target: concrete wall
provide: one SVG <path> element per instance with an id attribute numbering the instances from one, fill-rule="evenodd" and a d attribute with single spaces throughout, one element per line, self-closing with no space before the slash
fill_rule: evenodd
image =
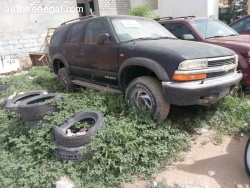
<path id="1" fill-rule="evenodd" d="M 208 17 L 212 15 L 213 15 L 214 18 L 218 18 L 218 0 L 174 0 L 176 1 L 170 0 L 158 0 L 158 9 L 154 11 L 157 14 L 161 16 L 159 17 L 165 17 L 169 16 L 176 17 L 193 15 L 199 17 Z"/>
<path id="2" fill-rule="evenodd" d="M 151 7 L 155 10 L 159 8 L 158 5 L 158 0 L 132 0 L 130 1 L 131 7 L 132 8 L 139 5 L 146 4 L 150 4 Z"/>
<path id="3" fill-rule="evenodd" d="M 99 8 L 99 12 L 100 16 L 109 15 L 120 15 L 127 14 L 130 7 L 130 1 L 128 0 L 98 0 Z"/>
<path id="4" fill-rule="evenodd" d="M 48 51 L 48 43 L 46 39 L 47 32 L 47 28 L 51 28 L 58 27 L 61 23 L 78 17 L 78 13 L 71 10 L 66 11 L 66 7 L 76 7 L 76 0 L 10 0 L 0 1 L 0 64 L 1 60 L 4 56 L 14 55 L 18 57 L 20 64 L 20 69 L 26 68 L 31 66 L 31 62 L 29 56 L 29 52 L 44 52 Z M 41 8 L 45 8 L 48 7 L 48 9 L 41 10 Z M 38 6 L 40 8 L 38 11 Z M 54 7 L 54 9 L 50 7 Z M 54 11 L 58 11 L 54 13 Z"/>

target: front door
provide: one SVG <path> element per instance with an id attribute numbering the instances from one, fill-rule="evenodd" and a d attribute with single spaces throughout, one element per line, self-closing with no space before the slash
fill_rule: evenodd
<path id="1" fill-rule="evenodd" d="M 105 24 L 105 20 L 102 18 L 97 18 L 89 21 L 89 22 L 86 28 L 83 42 L 81 45 L 81 51 L 80 49 L 82 67 L 84 68 L 83 71 L 86 77 L 100 82 L 113 84 L 117 85 L 118 80 L 117 76 L 118 70 L 118 46 L 114 42 L 111 35 L 111 41 L 109 45 L 97 45 L 97 38 L 100 34 L 105 33 L 110 33 Z"/>

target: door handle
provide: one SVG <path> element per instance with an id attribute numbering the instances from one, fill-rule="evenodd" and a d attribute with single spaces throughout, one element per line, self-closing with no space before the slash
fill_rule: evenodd
<path id="1" fill-rule="evenodd" d="M 81 49 L 80 52 L 80 54 L 84 55 L 85 53 L 83 49 Z"/>

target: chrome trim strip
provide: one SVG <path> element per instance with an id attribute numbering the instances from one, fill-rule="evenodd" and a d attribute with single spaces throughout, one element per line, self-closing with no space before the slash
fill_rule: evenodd
<path id="1" fill-rule="evenodd" d="M 222 57 L 212 58 L 207 58 L 208 61 L 212 61 L 223 60 L 234 58 L 235 58 L 235 55 L 231 56 Z"/>
<path id="2" fill-rule="evenodd" d="M 218 67 L 210 68 L 202 69 L 198 70 L 184 71 L 177 71 L 179 70 L 175 71 L 174 75 L 175 74 L 181 74 L 185 75 L 192 74 L 201 74 L 208 73 L 221 72 L 225 71 L 226 72 L 237 67 L 238 64 L 233 64 L 229 65 L 226 65 Z"/>

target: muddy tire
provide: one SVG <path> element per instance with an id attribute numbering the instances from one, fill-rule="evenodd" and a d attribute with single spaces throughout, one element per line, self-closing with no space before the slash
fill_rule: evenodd
<path id="1" fill-rule="evenodd" d="M 21 101 L 34 97 L 44 94 L 48 94 L 47 93 L 46 91 L 30 91 L 32 92 L 28 92 L 23 94 L 17 95 L 11 99 L 7 98 L 5 100 L 6 103 L 5 106 L 8 110 L 14 111 L 18 111 L 18 105 Z"/>
<path id="2" fill-rule="evenodd" d="M 85 149 L 85 146 L 81 147 L 77 147 L 73 148 L 66 147 L 59 145 L 58 144 L 54 151 L 54 156 L 62 160 L 71 161 L 82 162 L 84 160 L 84 156 L 81 154 L 80 154 L 79 150 Z"/>
<path id="3" fill-rule="evenodd" d="M 58 73 L 58 77 L 60 84 L 61 84 L 65 87 L 68 92 L 72 92 L 75 91 L 75 86 L 72 82 L 72 81 L 69 76 L 67 71 L 66 68 L 63 68 L 59 69 Z"/>
<path id="4" fill-rule="evenodd" d="M 249 138 L 245 148 L 244 160 L 245 166 L 246 171 L 249 177 L 250 177 L 250 138 Z"/>
<path id="5" fill-rule="evenodd" d="M 69 119 L 67 120 L 62 124 L 54 127 L 54 133 L 55 139 L 57 144 L 67 147 L 78 147 L 83 146 L 89 143 L 90 143 L 91 139 L 98 130 L 102 127 L 104 123 L 104 119 L 101 113 L 94 111 L 83 111 L 85 112 L 80 112 L 75 114 Z M 77 122 L 84 122 L 84 121 L 88 122 L 92 122 L 92 126 L 87 132 L 85 135 L 78 135 L 68 136 L 66 135 L 66 131 Z"/>
<path id="6" fill-rule="evenodd" d="M 126 90 L 125 97 L 126 100 L 128 105 L 131 110 L 138 108 L 145 110 L 150 110 L 151 112 L 152 118 L 157 119 L 161 121 L 165 120 L 169 112 L 170 108 L 170 104 L 166 102 L 164 96 L 163 89 L 159 81 L 152 77 L 144 76 L 135 79 L 131 82 Z"/>
<path id="7" fill-rule="evenodd" d="M 53 93 L 51 94 L 45 94 L 34 97 L 21 101 L 18 106 L 18 111 L 22 119 L 26 121 L 34 121 L 43 119 L 43 117 L 47 114 L 45 113 L 56 111 L 57 109 L 55 105 L 45 101 L 51 99 L 57 100 L 61 100 L 62 98 L 62 96 L 58 93 Z"/>

